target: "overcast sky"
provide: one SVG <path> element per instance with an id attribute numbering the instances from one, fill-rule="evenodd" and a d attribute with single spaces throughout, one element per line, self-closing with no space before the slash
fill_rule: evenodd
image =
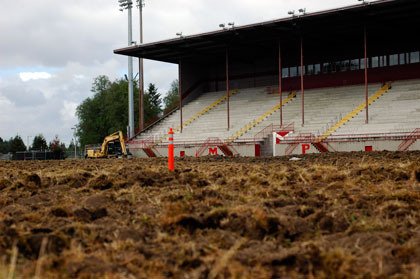
<path id="1" fill-rule="evenodd" d="M 26 143 L 31 142 L 36 134 L 42 133 L 49 143 L 56 134 L 68 145 L 72 137 L 72 127 L 77 124 L 75 109 L 86 98 L 92 96 L 91 87 L 93 79 L 99 75 L 106 75 L 112 80 L 123 76 L 126 72 L 127 57 L 112 54 L 113 50 L 127 45 L 127 12 L 119 12 L 117 0 L 72 0 L 68 1 L 46 0 L 17 0 L 13 1 L 1 1 L 0 14 L 0 137 L 7 139 L 19 134 Z M 189 35 L 218 29 L 218 23 L 231 22 L 240 25 L 287 17 L 287 11 L 306 7 L 307 12 L 311 12 L 361 3 L 355 0 L 168 0 L 145 0 L 144 17 L 144 43 L 171 38 L 178 32 Z M 145 84 L 155 83 L 162 94 L 166 92 L 170 84 L 177 76 L 177 66 L 169 64 L 145 61 Z M 133 13 L 133 37 L 136 41 L 139 36 L 138 8 Z"/>

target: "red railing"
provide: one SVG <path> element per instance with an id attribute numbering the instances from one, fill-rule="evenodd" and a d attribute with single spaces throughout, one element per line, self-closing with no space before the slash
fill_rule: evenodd
<path id="1" fill-rule="evenodd" d="M 335 152 L 336 150 L 327 142 L 322 142 L 316 141 L 311 143 L 318 151 L 322 153 L 327 152 Z"/>
<path id="2" fill-rule="evenodd" d="M 336 142 L 344 142 L 365 141 L 388 140 L 404 140 L 410 137 L 413 132 L 394 132 L 392 133 L 377 133 L 355 134 L 344 134 L 332 135 L 326 140 L 322 142 L 329 142 L 327 143 Z M 298 136 L 293 137 L 291 136 L 286 138 L 280 143 L 286 144 L 308 142 L 307 139 L 303 139 Z M 317 138 L 314 136 L 312 136 L 312 141 L 308 143 L 310 143 L 315 142 Z"/>
<path id="3" fill-rule="evenodd" d="M 285 153 L 287 155 L 289 155 L 293 153 L 293 152 L 299 144 L 304 142 L 307 143 L 313 142 L 315 138 L 313 134 L 311 133 L 300 133 L 298 136 L 293 138 L 294 139 L 289 139 L 285 141 L 284 141 L 280 143 L 288 142 L 289 146 L 286 148 Z"/>
<path id="4" fill-rule="evenodd" d="M 329 151 L 334 151 L 330 144 L 336 142 L 374 141 L 399 140 L 406 141 L 399 146 L 403 146 L 407 142 L 415 141 L 420 139 L 419 127 L 415 131 L 409 132 L 383 133 L 355 134 L 349 134 L 333 135 L 323 142 L 327 147 Z M 280 142 L 280 144 L 286 144 L 290 145 L 286 149 L 285 154 L 290 155 L 300 143 L 310 143 L 308 144 L 316 143 L 317 137 L 310 133 L 300 134 L 296 136 L 289 136 Z M 174 146 L 193 147 L 200 147 L 199 153 L 201 153 L 211 144 L 215 145 L 220 144 L 225 144 L 225 141 L 219 138 L 208 138 L 210 139 L 202 140 L 178 141 L 175 139 Z M 149 148 L 153 146 L 165 147 L 168 144 L 164 142 L 159 142 L 152 136 L 144 140 L 132 140 L 128 142 L 130 149 L 138 149 Z M 269 125 L 258 133 L 252 138 L 242 139 L 241 142 L 235 142 L 235 145 L 253 145 L 264 133 L 266 136 L 279 128 L 279 125 Z M 289 127 L 293 127 L 291 122 L 291 124 L 285 126 L 284 128 Z M 230 150 L 235 148 L 231 145 L 229 145 Z M 237 153 L 236 149 L 233 153 Z"/>
<path id="5" fill-rule="evenodd" d="M 153 148 L 156 144 L 157 140 L 156 142 L 154 135 L 150 137 L 143 140 L 134 140 L 136 139 L 127 142 L 128 145 L 130 150 L 138 150 L 140 149 L 144 151 L 148 157 L 156 157 L 161 154 L 157 151 L 157 150 Z"/>
<path id="6" fill-rule="evenodd" d="M 156 142 L 155 140 L 155 136 L 152 136 L 145 139 L 139 140 L 134 139 L 126 142 L 129 145 L 130 149 L 141 149 L 150 148 L 154 146 Z"/>
<path id="7" fill-rule="evenodd" d="M 197 157 L 201 156 L 206 149 L 206 148 L 211 146 L 215 146 L 219 147 L 222 152 L 227 156 L 231 157 L 234 156 L 239 155 L 239 153 L 232 145 L 228 145 L 219 138 L 215 137 L 210 137 L 204 142 L 200 148 L 196 153 L 196 157 Z"/>
<path id="8" fill-rule="evenodd" d="M 266 127 L 254 135 L 254 142 L 263 141 L 266 137 L 270 135 L 274 132 L 286 131 L 290 132 L 294 132 L 294 122 L 282 126 L 281 125 L 277 125 L 271 124 Z"/>
<path id="9" fill-rule="evenodd" d="M 420 128 L 416 128 L 410 135 L 408 135 L 406 139 L 399 145 L 398 150 L 400 151 L 404 151 L 408 150 L 408 149 L 411 145 L 415 143 L 416 140 L 420 139 Z"/>

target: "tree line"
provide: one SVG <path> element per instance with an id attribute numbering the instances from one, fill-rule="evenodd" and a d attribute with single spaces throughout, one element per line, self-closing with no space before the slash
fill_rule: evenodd
<path id="1" fill-rule="evenodd" d="M 101 143 L 106 136 L 116 131 L 122 130 L 125 134 L 128 121 L 128 82 L 124 77 L 111 82 L 107 76 L 102 75 L 95 78 L 92 85 L 92 90 L 93 96 L 86 99 L 77 107 L 76 112 L 79 121 L 76 134 L 79 140 L 80 146 L 91 144 Z M 150 83 L 144 93 L 144 116 L 145 126 L 149 125 L 160 118 L 164 114 L 169 112 L 177 106 L 179 101 L 178 92 L 178 81 L 174 80 L 171 84 L 168 92 L 163 99 L 154 83 Z M 137 82 L 134 82 L 134 102 L 135 100 L 134 113 L 135 127 L 139 127 L 139 90 Z"/>
<path id="2" fill-rule="evenodd" d="M 6 154 L 10 153 L 15 154 L 16 152 L 31 151 L 43 151 L 64 152 L 70 149 L 70 151 L 74 150 L 74 145 L 73 140 L 67 148 L 64 143 L 60 141 L 59 137 L 57 135 L 48 143 L 44 136 L 41 134 L 39 134 L 34 137 L 31 145 L 27 146 L 24 143 L 21 137 L 18 135 L 8 140 L 3 140 L 0 136 L 0 154 Z"/>

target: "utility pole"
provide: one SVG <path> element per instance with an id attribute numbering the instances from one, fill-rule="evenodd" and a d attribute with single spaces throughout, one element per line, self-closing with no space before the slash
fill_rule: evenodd
<path id="1" fill-rule="evenodd" d="M 74 144 L 74 157 L 76 160 L 77 156 L 77 145 L 76 136 L 77 126 L 75 126 L 71 128 L 73 130 Z"/>
<path id="2" fill-rule="evenodd" d="M 134 137 L 134 115 L 133 80 L 133 62 L 132 57 L 128 56 L 128 84 L 129 82 L 128 89 L 128 114 L 129 118 L 128 125 L 128 138 Z M 128 46 L 131 46 L 133 44 L 132 35 L 132 8 L 133 2 L 130 0 L 118 0 L 120 7 L 120 12 L 127 8 L 128 14 Z"/>
<path id="3" fill-rule="evenodd" d="M 30 147 L 30 138 L 33 136 L 27 136 L 27 151 L 29 151 Z"/>
<path id="4" fill-rule="evenodd" d="M 144 128 L 144 78 L 143 63 L 143 59 L 139 57 L 139 128 L 141 132 Z M 139 9 L 139 13 L 140 35 L 140 45 L 143 44 L 143 18 L 142 11 L 145 4 L 144 5 L 144 0 L 137 0 L 137 4 Z"/>

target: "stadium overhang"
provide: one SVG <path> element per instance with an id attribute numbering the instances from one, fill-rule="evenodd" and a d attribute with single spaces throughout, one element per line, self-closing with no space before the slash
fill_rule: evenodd
<path id="1" fill-rule="evenodd" d="M 262 52 L 275 50 L 280 40 L 284 52 L 295 53 L 301 37 L 305 40 L 305 61 L 311 61 L 320 56 L 324 57 L 333 56 L 339 57 L 341 52 L 348 54 L 353 51 L 359 54 L 363 40 L 364 29 L 366 28 L 369 34 L 369 49 L 371 54 L 383 49 L 385 43 L 388 52 L 393 52 L 393 44 L 400 49 L 406 47 L 408 52 L 413 45 L 419 45 L 420 15 L 420 0 L 382 0 L 378 1 L 297 16 L 237 27 L 226 30 L 222 30 L 128 47 L 114 50 L 114 53 L 129 56 L 171 63 L 177 63 L 184 59 L 223 56 L 227 47 L 238 56 L 246 55 L 251 50 L 257 49 Z"/>

